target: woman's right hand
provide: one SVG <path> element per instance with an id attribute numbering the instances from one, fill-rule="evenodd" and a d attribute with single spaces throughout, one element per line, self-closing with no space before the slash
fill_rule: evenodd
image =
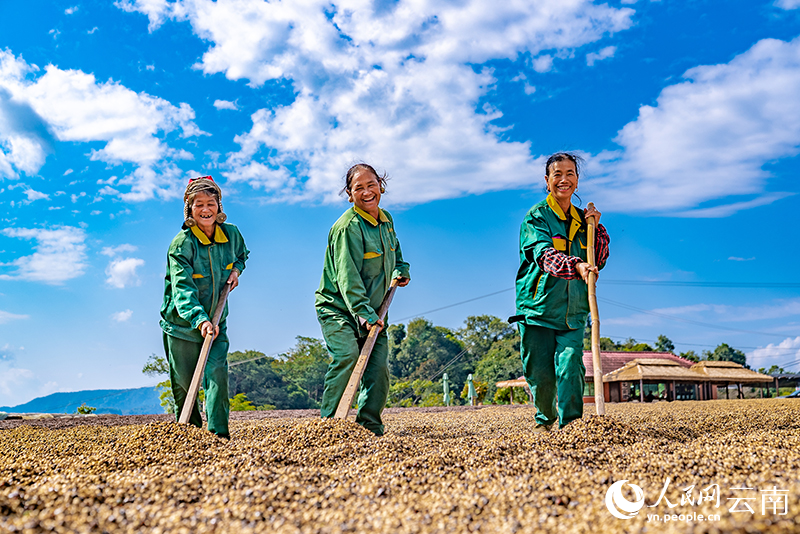
<path id="1" fill-rule="evenodd" d="M 219 326 L 214 327 L 211 321 L 206 321 L 201 323 L 200 327 L 201 334 L 203 338 L 207 337 L 209 333 L 213 332 L 215 339 L 219 333 Z"/>
<path id="2" fill-rule="evenodd" d="M 599 276 L 599 271 L 596 266 L 592 267 L 588 262 L 581 262 L 576 265 L 576 269 L 583 280 L 588 284 L 589 280 L 589 273 L 594 272 L 596 276 Z"/>

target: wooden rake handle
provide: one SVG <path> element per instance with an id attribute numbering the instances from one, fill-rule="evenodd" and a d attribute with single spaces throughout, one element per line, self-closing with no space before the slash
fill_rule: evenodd
<path id="1" fill-rule="evenodd" d="M 600 322 L 596 296 L 596 287 L 597 275 L 591 270 L 588 277 L 588 294 L 591 317 L 591 340 L 594 376 L 594 385 L 596 410 L 598 415 L 605 415 L 603 377 L 600 349 Z M 596 220 L 593 216 L 587 219 L 588 230 L 587 247 L 587 261 L 593 268 L 596 264 L 595 249 Z M 593 203 L 588 203 L 587 208 L 593 208 Z"/>
<path id="2" fill-rule="evenodd" d="M 213 331 L 218 325 L 229 294 L 231 290 L 231 285 L 226 282 L 222 290 L 211 321 L 213 326 L 212 331 L 205 337 L 200 354 L 184 404 L 179 417 L 179 423 L 186 424 L 188 423 L 194 406 L 196 401 L 208 356 L 214 337 Z"/>
<path id="3" fill-rule="evenodd" d="M 379 333 L 382 328 L 376 323 L 370 328 L 368 336 L 363 346 L 358 359 L 334 415 L 334 419 L 345 419 L 347 416 L 351 407 L 365 369 L 370 357 Z M 385 296 L 378 310 L 378 316 L 380 320 L 384 319 L 391 303 L 398 284 L 398 279 L 396 278 L 391 281 L 390 287 Z"/>

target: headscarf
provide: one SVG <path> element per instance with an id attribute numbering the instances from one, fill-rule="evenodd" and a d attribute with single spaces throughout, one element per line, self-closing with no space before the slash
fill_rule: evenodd
<path id="1" fill-rule="evenodd" d="M 219 211 L 216 217 L 216 222 L 221 223 L 226 221 L 227 217 L 223 212 L 222 202 L 221 201 L 222 195 L 220 187 L 216 184 L 211 176 L 204 176 L 190 179 L 185 191 L 184 198 L 184 222 L 185 226 L 190 227 L 194 226 L 198 223 L 191 217 L 191 206 L 197 194 L 202 192 L 214 197 L 218 205 Z"/>

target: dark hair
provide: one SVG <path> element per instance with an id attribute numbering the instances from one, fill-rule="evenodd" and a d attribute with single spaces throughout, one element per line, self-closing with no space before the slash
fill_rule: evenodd
<path id="1" fill-rule="evenodd" d="M 568 152 L 559 152 L 550 156 L 547 161 L 545 167 L 545 175 L 549 176 L 550 167 L 557 162 L 567 160 L 571 161 L 575 166 L 577 175 L 580 176 L 580 169 L 583 164 L 583 159 L 578 155 Z"/>
<path id="2" fill-rule="evenodd" d="M 345 176 L 345 184 L 340 193 L 340 195 L 345 193 L 349 194 L 352 181 L 355 175 L 359 172 L 370 172 L 376 177 L 380 185 L 382 194 L 384 192 L 389 178 L 387 174 L 379 175 L 375 169 L 370 165 L 362 162 L 354 165 L 348 170 Z"/>

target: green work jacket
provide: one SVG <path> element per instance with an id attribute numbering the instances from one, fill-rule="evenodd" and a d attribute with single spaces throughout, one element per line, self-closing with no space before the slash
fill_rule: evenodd
<path id="1" fill-rule="evenodd" d="M 243 272 L 249 252 L 237 227 L 227 223 L 217 223 L 213 242 L 197 226 L 182 229 L 172 241 L 168 251 L 164 293 L 160 324 L 164 332 L 171 336 L 190 341 L 203 342 L 199 327 L 204 321 L 210 321 L 223 286 L 233 269 Z M 220 329 L 224 331 L 228 308 L 226 303 L 220 321 Z"/>
<path id="2" fill-rule="evenodd" d="M 394 230 L 393 219 L 387 211 L 380 210 L 380 220 L 376 221 L 372 216 L 356 207 L 351 207 L 339 218 L 330 230 L 320 285 L 316 292 L 315 305 L 319 315 L 332 314 L 342 315 L 356 328 L 363 328 L 359 318 L 373 325 L 378 319 L 377 312 L 393 278 L 400 277 L 410 278 L 409 264 L 403 261 L 400 245 Z"/>
<path id="3" fill-rule="evenodd" d="M 589 308 L 587 284 L 582 280 L 567 280 L 553 276 L 542 269 L 538 261 L 546 248 L 552 247 L 561 252 L 587 261 L 587 226 L 582 212 L 571 205 L 569 215 L 565 214 L 553 197 L 549 194 L 546 199 L 533 206 L 523 220 L 520 233 L 520 266 L 516 279 L 516 314 L 511 320 L 558 330 L 584 329 Z"/>

